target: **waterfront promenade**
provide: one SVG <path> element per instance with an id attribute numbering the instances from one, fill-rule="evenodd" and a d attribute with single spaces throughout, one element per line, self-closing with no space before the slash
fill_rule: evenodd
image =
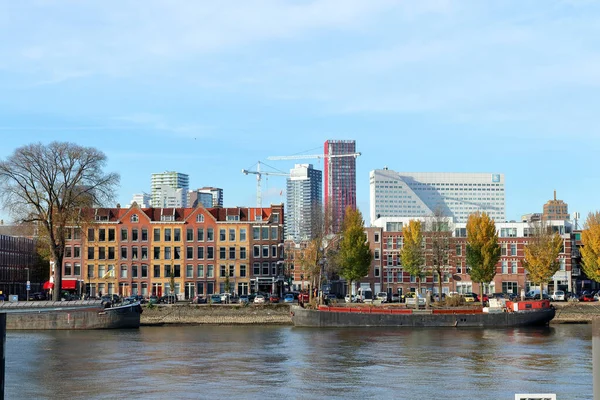
<path id="1" fill-rule="evenodd" d="M 283 304 L 252 305 L 242 306 L 236 304 L 232 305 L 200 305 L 177 304 L 173 305 L 158 305 L 151 307 L 145 307 L 141 317 L 141 325 L 195 324 L 256 325 L 291 325 L 291 321 L 289 305 Z M 600 303 L 552 303 L 557 309 L 556 317 L 552 320 L 550 324 L 580 323 L 584 324 L 591 323 L 594 316 L 600 316 Z"/>

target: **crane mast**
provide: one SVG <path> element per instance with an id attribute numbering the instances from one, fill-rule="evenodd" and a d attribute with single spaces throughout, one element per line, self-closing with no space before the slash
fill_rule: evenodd
<path id="1" fill-rule="evenodd" d="M 262 207 L 262 198 L 261 187 L 262 175 L 285 176 L 290 176 L 286 173 L 284 173 L 261 171 L 261 163 L 259 160 L 257 163 L 256 171 L 253 171 L 244 169 L 240 170 L 246 175 L 252 174 L 256 175 L 257 187 L 257 206 L 258 208 Z"/>

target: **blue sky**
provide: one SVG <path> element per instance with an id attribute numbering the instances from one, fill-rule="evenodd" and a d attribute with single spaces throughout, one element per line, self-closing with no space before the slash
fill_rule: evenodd
<path id="1" fill-rule="evenodd" d="M 383 167 L 406 172 L 500 172 L 506 175 L 507 219 L 518 219 L 527 212 L 539 212 L 554 192 L 583 216 L 600 208 L 600 189 L 597 158 L 600 153 L 600 3 L 592 1 L 444 1 L 329 0 L 313 1 L 205 1 L 149 0 L 142 1 L 0 0 L 0 158 L 5 158 L 19 146 L 33 142 L 68 141 L 101 149 L 109 158 L 107 169 L 121 173 L 118 201 L 128 205 L 133 193 L 150 190 L 150 174 L 173 169 L 190 175 L 190 187 L 222 186 L 226 206 L 254 206 L 256 202 L 256 177 L 243 175 L 241 169 L 254 169 L 258 160 L 287 173 L 294 161 L 267 161 L 268 155 L 319 154 L 326 139 L 355 139 L 362 156 L 357 159 L 358 205 L 368 220 L 369 171 Z M 263 205 L 280 202 L 286 178 L 273 176 L 263 180 Z M 319 169 L 323 161 L 312 160 Z"/>

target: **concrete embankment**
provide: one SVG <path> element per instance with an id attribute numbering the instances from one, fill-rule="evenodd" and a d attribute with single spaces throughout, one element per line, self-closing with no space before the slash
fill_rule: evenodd
<path id="1" fill-rule="evenodd" d="M 181 324 L 202 324 L 247 325 L 257 324 L 262 325 L 291 325 L 291 318 L 289 305 L 280 304 L 254 305 L 241 306 L 239 305 L 200 305 L 177 304 L 173 305 L 158 305 L 150 307 L 144 307 L 141 317 L 141 325 Z"/>
<path id="2" fill-rule="evenodd" d="M 200 305 L 177 304 L 173 305 L 157 305 L 150 307 L 145 306 L 141 319 L 141 325 L 186 324 L 249 325 L 253 324 L 264 325 L 291 325 L 291 319 L 289 305 L 283 304 L 251 305 L 244 306 L 236 305 Z M 591 323 L 594 317 L 600 316 L 600 303 L 569 303 L 552 303 L 557 309 L 556 315 L 550 324 L 579 323 Z"/>
<path id="3" fill-rule="evenodd" d="M 551 322 L 551 324 L 578 323 L 592 323 L 593 318 L 600 316 L 600 304 L 597 302 L 584 303 L 586 302 L 568 302 L 562 303 L 556 302 L 551 304 L 556 308 L 556 316 Z"/>

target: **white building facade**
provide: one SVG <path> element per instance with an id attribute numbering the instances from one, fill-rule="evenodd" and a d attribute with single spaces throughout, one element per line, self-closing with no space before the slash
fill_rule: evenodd
<path id="1" fill-rule="evenodd" d="M 312 238 L 315 220 L 315 217 L 319 217 L 322 206 L 322 171 L 313 169 L 312 164 L 296 164 L 294 168 L 290 170 L 290 176 L 287 180 L 287 204 L 285 222 L 285 240 L 292 240 L 297 243 L 303 240 L 309 240 Z"/>
<path id="2" fill-rule="evenodd" d="M 396 217 L 424 217 L 432 215 L 438 210 L 457 223 L 466 222 L 470 214 L 478 211 L 487 213 L 494 220 L 499 222 L 506 220 L 505 203 L 505 187 L 504 174 L 496 173 L 412 173 L 391 171 L 387 167 L 383 169 L 370 171 L 370 221 L 372 225 L 377 218 Z"/>
<path id="3" fill-rule="evenodd" d="M 144 208 L 150 208 L 151 198 L 150 194 L 146 193 L 137 193 L 139 194 L 134 194 L 132 199 L 130 203 L 130 207 L 134 202 L 138 204 L 139 207 Z"/>
<path id="4" fill-rule="evenodd" d="M 173 207 L 172 205 L 166 206 L 166 202 L 173 204 L 179 202 L 176 200 L 180 197 L 182 198 L 178 201 L 182 204 L 176 207 L 187 207 L 187 196 L 189 188 L 189 175 L 172 171 L 168 171 L 163 173 L 153 173 L 151 177 L 151 207 Z M 177 189 L 182 189 L 182 193 L 180 196 L 177 192 Z"/>

